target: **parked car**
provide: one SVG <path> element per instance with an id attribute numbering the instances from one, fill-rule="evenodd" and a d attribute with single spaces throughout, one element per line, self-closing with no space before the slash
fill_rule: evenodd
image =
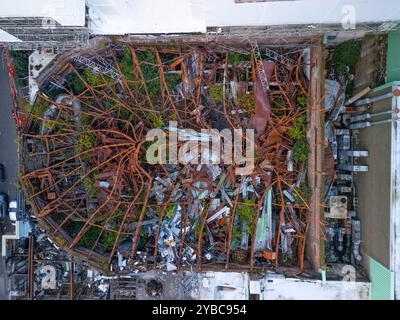
<path id="1" fill-rule="evenodd" d="M 7 194 L 3 193 L 0 193 L 0 218 L 4 218 L 6 216 L 8 208 L 8 198 Z"/>
<path id="2" fill-rule="evenodd" d="M 4 165 L 0 163 L 0 183 L 3 183 L 5 180 L 5 170 Z"/>
<path id="3" fill-rule="evenodd" d="M 10 221 L 17 221 L 19 217 L 17 215 L 17 201 L 15 200 L 11 200 L 9 204 L 9 217 Z"/>

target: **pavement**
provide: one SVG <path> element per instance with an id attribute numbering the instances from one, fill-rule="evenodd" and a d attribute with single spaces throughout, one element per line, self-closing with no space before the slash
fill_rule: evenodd
<path id="1" fill-rule="evenodd" d="M 16 137 L 17 137 L 16 133 L 15 122 L 12 116 L 12 98 L 11 96 L 8 75 L 4 66 L 2 58 L 0 56 L 0 161 L 5 167 L 6 181 L 0 185 L 0 192 L 8 193 L 9 199 L 15 199 L 17 194 L 15 184 L 18 171 L 18 159 Z"/>
<path id="2" fill-rule="evenodd" d="M 6 181 L 0 185 L 0 192 L 4 192 L 8 194 L 9 199 L 16 199 L 17 194 L 16 183 L 16 179 L 18 172 L 18 155 L 17 151 L 15 122 L 12 116 L 12 100 L 9 83 L 8 75 L 1 56 L 0 57 L 0 162 L 4 165 L 5 169 Z M 7 274 L 4 259 L 0 256 L 0 300 L 7 299 Z M 1 226 L 0 231 L 0 235 L 3 229 L 3 225 L 4 221 L 0 221 Z"/>
<path id="3" fill-rule="evenodd" d="M 356 174 L 355 179 L 359 200 L 359 205 L 357 213 L 361 221 L 361 253 L 363 256 L 363 265 L 369 272 L 370 262 L 369 257 L 370 257 L 382 264 L 387 268 L 390 268 L 390 249 L 391 245 L 390 240 L 392 225 L 390 215 L 391 193 L 391 124 L 385 123 L 362 129 L 357 132 L 353 132 L 353 137 L 358 135 L 358 139 L 354 139 L 357 144 L 356 150 L 369 150 L 369 157 L 359 159 L 359 164 L 367 164 L 369 167 L 369 171 Z M 387 111 L 391 109 L 391 98 L 374 103 L 372 113 Z M 389 118 L 389 114 L 385 116 L 375 116 L 372 121 L 377 121 Z"/>

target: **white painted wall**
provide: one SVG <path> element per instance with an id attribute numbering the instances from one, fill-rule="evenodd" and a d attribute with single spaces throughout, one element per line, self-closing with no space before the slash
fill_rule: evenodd
<path id="1" fill-rule="evenodd" d="M 298 279 L 273 279 L 273 282 L 264 282 L 264 286 L 263 299 L 266 300 L 370 300 L 370 283 L 364 282 L 357 282 L 327 281 L 324 283 L 319 280 L 312 280 L 302 281 Z"/>
<path id="2" fill-rule="evenodd" d="M 199 299 L 204 300 L 243 300 L 248 298 L 249 282 L 249 278 L 248 273 L 228 272 L 206 272 L 201 274 L 201 281 L 199 291 Z"/>
<path id="3" fill-rule="evenodd" d="M 90 28 L 93 34 L 115 34 L 119 35 L 129 33 L 168 33 L 205 32 L 204 0 L 171 0 L 167 1 L 163 0 L 88 0 L 90 20 Z"/>
<path id="4" fill-rule="evenodd" d="M 400 20 L 400 4 L 398 0 L 338 0 L 334 1 L 314 0 L 290 1 L 273 1 L 254 3 L 245 3 L 237 4 L 232 0 L 205 0 L 206 4 L 206 22 L 207 26 L 246 26 L 269 25 L 300 24 L 337 23 L 341 23 L 345 14 L 342 10 L 347 9 L 343 6 L 350 6 L 354 7 L 355 18 L 357 23 L 386 21 L 395 20 Z"/>
<path id="5" fill-rule="evenodd" d="M 236 3 L 232 0 L 93 0 L 86 0 L 90 8 L 91 27 L 93 34 L 159 33 L 204 32 L 208 26 L 218 27 L 229 26 L 253 26 L 299 24 L 341 23 L 344 17 L 354 8 L 355 23 L 376 22 L 400 20 L 400 4 L 398 0 L 340 0 L 332 1 L 312 0 L 290 1 L 273 1 L 253 3 Z"/>
<path id="6" fill-rule="evenodd" d="M 370 300 L 370 288 L 371 286 L 369 282 L 324 281 L 318 280 L 303 280 L 292 278 L 286 278 L 282 275 L 278 274 L 273 274 L 259 280 L 261 290 L 260 299 L 263 300 Z M 250 281 L 249 273 L 227 272 L 205 272 L 200 274 L 201 282 L 199 286 L 199 299 L 218 300 L 245 300 L 249 299 L 250 284 L 255 287 L 255 281 Z M 218 288 L 224 287 L 224 291 Z"/>
<path id="7" fill-rule="evenodd" d="M 64 26 L 84 26 L 85 22 L 85 0 L 10 0 L 0 0 L 0 17 L 51 17 Z"/>
<path id="8" fill-rule="evenodd" d="M 90 10 L 89 14 L 91 21 L 90 26 L 93 34 L 113 34 L 120 35 L 130 33 L 182 33 L 205 32 L 207 26 L 252 26 L 298 24 L 341 23 L 346 14 L 343 10 L 348 6 L 354 9 L 355 18 L 357 23 L 400 20 L 400 4 L 398 0 L 340 0 L 332 1 L 310 0 L 265 2 L 251 3 L 236 3 L 232 0 L 90 0 L 86 0 Z M 85 21 L 85 0 L 5 0 L 0 0 L 0 17 L 52 17 L 64 26 L 83 26 Z"/>

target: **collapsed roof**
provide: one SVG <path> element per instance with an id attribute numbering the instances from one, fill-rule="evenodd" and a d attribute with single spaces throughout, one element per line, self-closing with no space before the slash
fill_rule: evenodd
<path id="1" fill-rule="evenodd" d="M 304 73 L 303 48 L 267 49 L 254 45 L 207 49 L 201 46 L 186 48 L 127 47 L 113 44 L 89 52 L 83 56 L 74 56 L 43 86 L 35 104 L 29 112 L 29 120 L 22 135 L 21 145 L 23 149 L 22 182 L 38 219 L 57 244 L 90 261 L 100 269 L 118 271 L 153 268 L 163 268 L 171 271 L 177 268 L 210 266 L 230 268 L 277 268 L 282 265 L 304 267 L 304 253 L 309 214 L 306 168 L 308 153 L 307 134 L 307 113 L 309 109 L 308 81 Z M 244 130 L 238 135 L 243 140 L 239 144 L 244 150 L 251 135 L 244 134 L 245 129 L 255 129 L 254 157 L 240 151 L 241 161 L 213 161 L 213 151 L 207 155 L 178 150 L 187 162 L 171 163 L 168 151 L 164 162 L 150 163 L 146 155 L 151 146 L 148 136 L 152 129 L 160 129 L 168 139 L 177 133 L 179 148 L 187 141 L 210 142 L 226 128 L 236 133 L 240 127 Z M 224 144 L 218 151 L 224 160 L 226 148 Z M 157 150 L 157 157 L 163 156 L 163 148 Z M 170 122 L 178 124 L 171 130 Z M 215 129 L 204 134 L 203 129 Z"/>

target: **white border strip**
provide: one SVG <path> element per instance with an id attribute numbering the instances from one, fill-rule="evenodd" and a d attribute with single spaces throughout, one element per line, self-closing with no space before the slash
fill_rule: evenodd
<path id="1" fill-rule="evenodd" d="M 400 119 L 396 119 L 392 121 L 391 130 L 391 179 L 390 183 L 391 187 L 390 194 L 391 203 L 390 206 L 390 270 L 394 272 L 394 291 L 395 299 L 400 300 L 400 178 L 399 174 L 400 168 L 400 129 L 399 131 Z M 392 101 L 392 110 L 400 109 L 400 97 L 393 96 Z M 393 86 L 392 91 L 396 89 L 400 91 L 400 86 Z"/>

